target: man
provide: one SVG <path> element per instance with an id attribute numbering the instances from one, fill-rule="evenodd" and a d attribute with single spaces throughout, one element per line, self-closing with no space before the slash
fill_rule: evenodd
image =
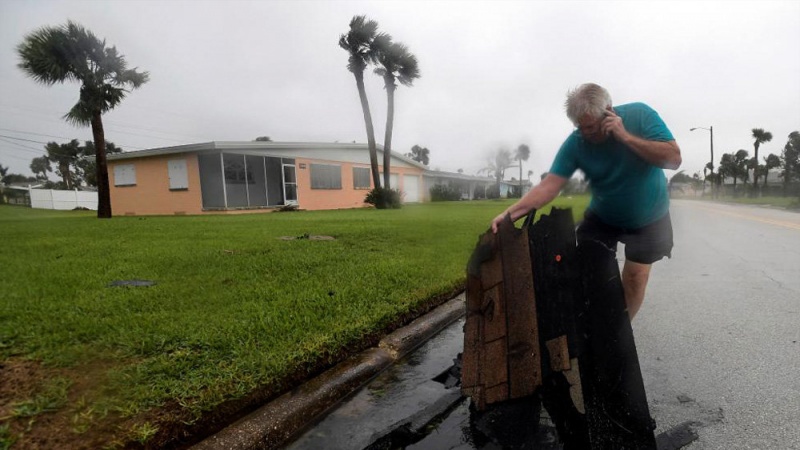
<path id="1" fill-rule="evenodd" d="M 677 169 L 682 162 L 679 148 L 670 131 L 655 111 L 643 103 L 633 103 L 613 107 L 609 93 L 599 85 L 587 83 L 568 93 L 565 104 L 567 116 L 577 128 L 563 143 L 548 174 L 543 181 L 492 221 L 491 228 L 496 233 L 498 224 L 509 214 L 514 222 L 533 209 L 539 209 L 553 200 L 576 170 L 581 169 L 591 184 L 592 198 L 584 220 L 577 229 L 577 241 L 598 240 L 615 250 L 619 241 L 625 243 L 626 258 L 622 273 L 622 280 L 629 317 L 631 321 L 642 304 L 652 264 L 665 256 L 670 257 L 673 244 L 667 184 L 662 168 Z"/>

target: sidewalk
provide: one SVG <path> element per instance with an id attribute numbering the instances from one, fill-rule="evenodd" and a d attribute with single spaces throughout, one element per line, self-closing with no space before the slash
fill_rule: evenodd
<path id="1" fill-rule="evenodd" d="M 224 449 L 228 450 L 281 449 L 301 431 L 343 400 L 357 391 L 390 366 L 413 351 L 432 337 L 462 317 L 465 311 L 464 292 L 424 316 L 386 336 L 376 348 L 369 349 L 343 362 L 294 390 L 278 398 L 196 445 L 193 450 Z M 450 359 L 445 367 L 449 366 L 460 349 L 448 349 L 447 354 Z M 333 448 L 327 440 L 321 448 Z M 351 440 L 345 448 L 355 448 Z"/>

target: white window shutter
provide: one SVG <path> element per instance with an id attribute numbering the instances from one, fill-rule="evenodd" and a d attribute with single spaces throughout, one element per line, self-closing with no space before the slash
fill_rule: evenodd
<path id="1" fill-rule="evenodd" d="M 188 189 L 188 176 L 186 160 L 183 159 L 179 160 L 172 160 L 168 161 L 168 169 L 170 188 L 171 190 L 182 189 Z"/>

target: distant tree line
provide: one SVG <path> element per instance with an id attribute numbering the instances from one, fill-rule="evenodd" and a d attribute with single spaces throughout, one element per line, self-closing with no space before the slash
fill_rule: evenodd
<path id="1" fill-rule="evenodd" d="M 772 153 L 759 160 L 759 149 L 762 144 L 772 141 L 773 137 L 771 133 L 760 128 L 753 128 L 752 132 L 754 151 L 753 158 L 747 150 L 743 149 L 721 155 L 717 171 L 713 172 L 713 163 L 708 163 L 704 169 L 702 179 L 698 172 L 693 178 L 681 173 L 677 174 L 671 179 L 671 183 L 682 182 L 689 182 L 695 184 L 708 182 L 712 187 L 712 194 L 721 195 L 727 180 L 732 180 L 731 194 L 735 196 L 746 194 L 753 197 L 757 197 L 766 194 L 789 196 L 800 195 L 800 147 L 800 132 L 794 131 L 789 134 L 780 155 Z M 782 188 L 778 190 L 768 190 L 769 172 L 775 169 L 782 169 L 778 175 L 782 180 Z"/>

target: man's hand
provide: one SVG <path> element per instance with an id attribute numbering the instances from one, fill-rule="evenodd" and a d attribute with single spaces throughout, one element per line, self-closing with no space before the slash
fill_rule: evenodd
<path id="1" fill-rule="evenodd" d="M 625 128 L 622 119 L 618 116 L 616 114 L 611 107 L 608 107 L 605 112 L 605 116 L 601 123 L 601 129 L 604 135 L 614 137 L 619 141 L 624 141 L 628 134 L 629 134 Z"/>
<path id="2" fill-rule="evenodd" d="M 605 116 L 601 123 L 601 130 L 606 136 L 611 135 L 618 141 L 622 143 L 646 161 L 659 167 L 675 170 L 679 167 L 682 161 L 679 147 L 675 141 L 649 141 L 636 136 L 628 132 L 625 128 L 621 118 L 619 118 L 610 106 L 605 112 Z"/>
<path id="3" fill-rule="evenodd" d="M 491 229 L 494 234 L 496 234 L 498 230 L 498 227 L 508 214 L 508 213 L 509 212 L 505 211 L 492 220 L 491 225 Z"/>

